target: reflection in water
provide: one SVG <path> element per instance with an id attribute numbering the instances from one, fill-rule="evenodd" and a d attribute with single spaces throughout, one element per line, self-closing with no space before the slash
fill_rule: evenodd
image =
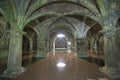
<path id="1" fill-rule="evenodd" d="M 62 68 L 66 66 L 66 64 L 62 62 L 58 62 L 60 63 L 57 63 L 57 67 Z"/>
<path id="2" fill-rule="evenodd" d="M 68 50 L 68 53 L 71 53 L 71 50 Z"/>
<path id="3" fill-rule="evenodd" d="M 81 58 L 79 58 L 75 55 L 77 54 L 72 52 L 70 53 L 69 53 L 66 51 L 56 51 L 55 55 L 52 54 L 54 53 L 49 53 L 49 55 L 47 57 L 40 60 L 37 60 L 37 62 L 28 66 L 27 67 L 26 73 L 25 71 L 24 74 L 21 75 L 16 78 L 15 80 L 100 80 L 104 79 L 104 80 L 106 79 L 111 80 L 108 77 L 101 72 L 99 71 L 99 67 L 90 62 L 87 61 Z M 0 80 L 4 80 L 5 79 L 1 79 L 0 77 Z M 7 80 L 6 78 L 5 80 Z"/>

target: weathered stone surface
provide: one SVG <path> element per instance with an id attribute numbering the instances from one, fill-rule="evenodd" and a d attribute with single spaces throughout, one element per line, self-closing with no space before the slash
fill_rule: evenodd
<path id="1" fill-rule="evenodd" d="M 17 30 L 12 30 L 10 33 L 10 38 L 9 49 L 8 58 L 7 67 L 6 71 L 5 71 L 3 76 L 14 77 L 18 75 L 19 74 L 24 71 L 24 70 L 21 65 L 22 63 L 21 64 L 22 60 L 22 36 L 21 32 L 15 31 Z"/>
<path id="2" fill-rule="evenodd" d="M 77 55 L 80 57 L 87 57 L 87 50 L 88 52 L 87 45 L 88 45 L 86 39 L 82 38 L 83 39 L 77 39 Z"/>

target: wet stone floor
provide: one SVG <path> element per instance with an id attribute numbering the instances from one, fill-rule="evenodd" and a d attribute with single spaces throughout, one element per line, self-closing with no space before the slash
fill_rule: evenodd
<path id="1" fill-rule="evenodd" d="M 26 71 L 20 75 L 13 79 L 10 79 L 0 78 L 0 80 L 111 80 L 108 76 L 103 73 L 99 71 L 100 66 L 99 66 L 96 64 L 90 62 L 86 60 L 81 58 L 77 58 L 77 57 L 74 53 L 70 53 L 61 51 L 57 52 L 56 52 L 54 56 L 52 53 L 49 53 L 46 58 L 38 59 L 37 60 L 33 58 L 34 59 L 23 61 L 23 65 L 26 69 Z M 32 64 L 31 64 L 27 62 L 32 62 Z"/>

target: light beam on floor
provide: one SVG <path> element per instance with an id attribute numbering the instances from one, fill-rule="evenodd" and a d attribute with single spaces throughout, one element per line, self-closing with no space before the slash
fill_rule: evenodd
<path id="1" fill-rule="evenodd" d="M 62 68 L 66 66 L 66 64 L 62 62 L 58 62 L 60 63 L 57 63 L 57 67 L 58 67 Z"/>

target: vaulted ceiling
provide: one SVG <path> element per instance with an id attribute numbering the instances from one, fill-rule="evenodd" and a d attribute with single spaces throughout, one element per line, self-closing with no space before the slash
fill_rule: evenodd
<path id="1" fill-rule="evenodd" d="M 101 21 L 102 23 L 101 18 L 109 14 L 111 14 L 120 10 L 120 0 L 0 0 L 0 9 L 1 15 L 5 17 L 9 23 L 13 23 L 17 18 L 20 22 L 18 23 L 21 23 L 23 19 L 24 26 L 32 28 L 37 31 L 35 32 L 46 34 L 44 35 L 49 35 L 49 33 L 53 34 L 54 33 L 61 31 L 69 33 L 76 33 L 76 30 L 73 30 L 74 28 L 79 29 L 77 28 L 82 26 L 78 25 L 80 26 L 76 26 L 80 23 L 84 23 L 90 28 L 88 32 L 93 35 L 94 34 L 98 33 L 102 28 Z M 75 22 L 76 20 L 76 24 Z M 79 34 L 78 32 L 77 34 Z M 55 23 L 56 22 L 58 23 Z M 66 26 L 68 27 L 65 27 Z M 76 27 L 73 27 L 74 26 Z M 47 30 L 44 30 L 45 29 Z"/>

